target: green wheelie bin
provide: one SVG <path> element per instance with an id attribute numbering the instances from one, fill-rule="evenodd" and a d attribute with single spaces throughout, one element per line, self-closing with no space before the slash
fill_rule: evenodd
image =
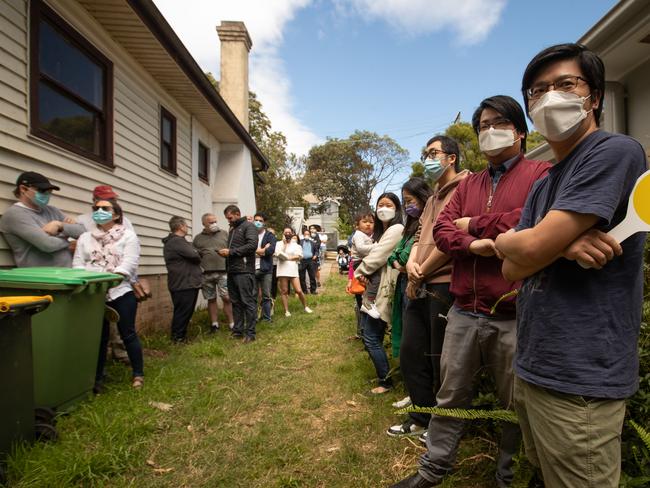
<path id="1" fill-rule="evenodd" d="M 52 296 L 26 296 L 12 297 L 0 296 L 0 389 L 3 393 L 0 397 L 0 464 L 10 452 L 13 443 L 17 441 L 32 441 L 34 437 L 35 410 L 33 380 L 31 323 L 33 315 L 47 308 L 52 301 Z"/>
<path id="2" fill-rule="evenodd" d="M 121 282 L 124 277 L 116 274 L 57 267 L 35 267 L 0 270 L 0 296 L 32 295 L 45 294 L 51 295 L 55 301 L 45 310 L 32 318 L 32 340 L 34 383 L 34 399 L 36 407 L 47 407 L 63 413 L 91 394 L 94 385 L 101 333 L 106 291 Z"/>

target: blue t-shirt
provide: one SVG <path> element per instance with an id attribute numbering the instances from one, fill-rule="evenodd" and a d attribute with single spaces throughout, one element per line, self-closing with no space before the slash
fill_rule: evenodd
<path id="1" fill-rule="evenodd" d="M 302 242 L 303 257 L 301 258 L 305 260 L 310 259 L 313 257 L 313 252 L 312 247 L 313 245 L 311 240 L 304 239 L 300 242 Z"/>
<path id="2" fill-rule="evenodd" d="M 576 262 L 561 258 L 524 281 L 517 298 L 518 334 L 515 370 L 520 377 L 531 383 L 564 393 L 601 398 L 626 398 L 638 389 L 638 371 L 639 363 L 637 345 L 641 320 L 643 283 L 642 265 L 645 233 L 637 233 L 622 242 L 623 254 L 613 259 L 600 270 L 581 268 Z M 629 197 L 637 178 L 648 168 L 644 151 L 638 141 L 626 136 L 597 131 L 588 136 L 564 159 L 551 168 L 547 177 L 537 182 L 527 200 L 517 230 L 533 227 L 551 210 L 562 210 L 600 216 L 598 228 L 606 232 L 621 222 L 625 215 Z"/>

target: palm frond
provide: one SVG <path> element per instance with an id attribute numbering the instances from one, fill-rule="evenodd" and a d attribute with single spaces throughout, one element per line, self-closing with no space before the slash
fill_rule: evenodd
<path id="1" fill-rule="evenodd" d="M 649 432 L 632 420 L 630 420 L 629 423 L 634 429 L 637 433 L 643 442 L 646 447 L 646 448 L 650 450 L 650 432 Z"/>
<path id="2" fill-rule="evenodd" d="M 517 415 L 514 411 L 506 410 L 489 410 L 467 409 L 451 409 L 436 407 L 426 407 L 410 406 L 399 410 L 398 409 L 397 414 L 416 413 L 426 413 L 436 415 L 456 418 L 466 420 L 471 420 L 486 419 L 502 421 L 514 423 L 518 423 Z"/>

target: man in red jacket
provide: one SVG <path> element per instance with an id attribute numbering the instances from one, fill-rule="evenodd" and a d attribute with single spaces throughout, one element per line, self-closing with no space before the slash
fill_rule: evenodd
<path id="1" fill-rule="evenodd" d="M 506 281 L 501 274 L 501 262 L 495 255 L 494 239 L 500 234 L 516 226 L 528 194 L 536 181 L 545 175 L 550 165 L 544 162 L 526 160 L 523 155 L 528 131 L 523 110 L 515 100 L 507 96 L 495 96 L 483 100 L 473 116 L 472 125 L 479 138 L 479 144 L 488 161 L 488 167 L 479 173 L 470 175 L 460 182 L 454 195 L 439 216 L 433 231 L 437 249 L 452 257 L 453 267 L 450 290 L 456 299 L 449 312 L 441 359 L 441 386 L 436 398 L 438 406 L 444 408 L 468 408 L 473 398 L 473 382 L 483 368 L 490 370 L 494 378 L 499 400 L 504 408 L 514 408 L 512 395 L 514 378 L 512 365 L 516 341 L 515 301 L 513 297 L 507 298 L 495 305 L 503 295 L 517 288 L 520 283 Z M 463 420 L 433 415 L 429 424 L 426 453 L 421 457 L 418 472 L 396 484 L 393 488 L 425 488 L 440 484 L 443 478 L 453 467 L 464 424 Z M 497 467 L 496 480 L 499 487 L 509 486 L 512 481 L 512 458 L 519 450 L 520 434 L 517 424 L 504 424 Z"/>

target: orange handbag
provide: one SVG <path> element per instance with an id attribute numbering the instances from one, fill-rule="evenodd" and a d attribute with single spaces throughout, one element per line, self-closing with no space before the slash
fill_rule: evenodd
<path id="1" fill-rule="evenodd" d="M 353 277 L 348 292 L 351 294 L 356 295 L 363 294 L 365 291 L 365 285 L 361 283 L 358 279 Z"/>

